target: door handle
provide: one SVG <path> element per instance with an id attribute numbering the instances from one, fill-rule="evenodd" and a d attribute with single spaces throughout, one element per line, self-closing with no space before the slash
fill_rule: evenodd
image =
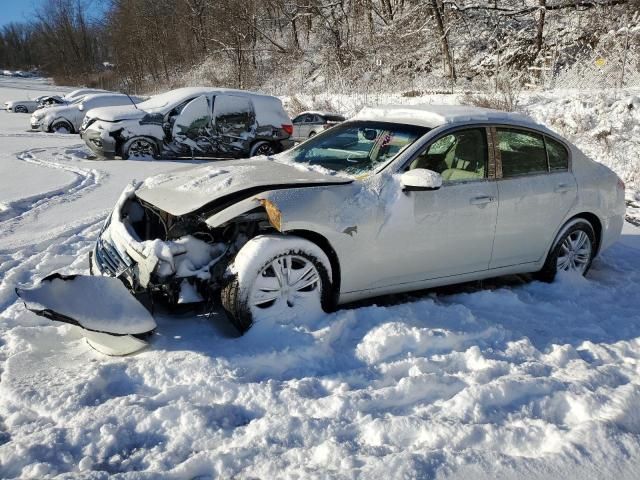
<path id="1" fill-rule="evenodd" d="M 480 205 L 487 204 L 492 202 L 496 199 L 495 198 L 491 196 L 477 196 L 479 197 L 474 197 L 470 199 L 470 203 L 473 205 Z"/>
<path id="2" fill-rule="evenodd" d="M 558 193 L 564 193 L 568 192 L 571 188 L 570 185 L 563 183 L 559 184 L 555 187 L 555 192 Z"/>

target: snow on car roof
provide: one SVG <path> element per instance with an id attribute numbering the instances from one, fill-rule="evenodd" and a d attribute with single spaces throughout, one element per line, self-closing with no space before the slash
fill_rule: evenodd
<path id="1" fill-rule="evenodd" d="M 186 96 L 195 95 L 199 95 L 207 93 L 226 93 L 241 96 L 256 96 L 265 97 L 263 96 L 272 97 L 270 96 L 255 92 L 243 90 L 214 87 L 184 87 L 165 92 L 158 95 L 167 96 L 173 96 L 182 98 Z"/>
<path id="2" fill-rule="evenodd" d="M 316 111 L 313 110 L 309 111 L 304 111 L 299 113 L 298 115 L 308 114 L 324 116 L 339 116 L 343 117 L 344 116 L 340 113 L 336 112 L 324 111 Z"/>
<path id="3" fill-rule="evenodd" d="M 214 93 L 224 93 L 239 96 L 267 99 L 275 99 L 275 97 L 254 92 L 242 90 L 213 87 L 183 87 L 158 94 L 143 102 L 140 106 L 143 110 L 163 108 L 163 107 L 177 104 L 189 97 L 193 97 L 205 94 Z"/>
<path id="4" fill-rule="evenodd" d="M 477 107 L 458 105 L 439 105 L 424 104 L 420 105 L 383 105 L 375 107 L 364 107 L 352 120 L 367 120 L 392 122 L 434 128 L 445 124 L 467 122 L 471 121 L 521 124 L 541 127 L 535 121 L 521 114 Z"/>

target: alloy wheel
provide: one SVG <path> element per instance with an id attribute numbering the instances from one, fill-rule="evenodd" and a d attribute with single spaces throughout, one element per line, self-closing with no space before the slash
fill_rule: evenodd
<path id="1" fill-rule="evenodd" d="M 567 236 L 562 243 L 557 258 L 557 270 L 569 271 L 573 271 L 584 274 L 589 265 L 591 259 L 592 249 L 592 243 L 587 233 L 582 230 L 576 230 Z"/>
<path id="2" fill-rule="evenodd" d="M 274 148 L 268 143 L 264 142 L 266 143 L 264 143 L 260 145 L 255 149 L 254 156 L 266 155 L 267 156 L 273 155 L 275 152 Z"/>
<path id="3" fill-rule="evenodd" d="M 320 297 L 321 293 L 321 276 L 313 263 L 304 257 L 296 255 L 284 255 L 273 260 L 264 267 L 255 280 L 250 297 L 250 304 L 254 307 L 261 309 L 284 307 L 294 308 L 299 301 L 313 296 Z"/>
<path id="4" fill-rule="evenodd" d="M 131 143 L 128 150 L 128 157 L 140 158 L 143 157 L 153 157 L 155 153 L 154 147 L 152 143 L 146 140 L 142 139 L 138 139 Z"/>

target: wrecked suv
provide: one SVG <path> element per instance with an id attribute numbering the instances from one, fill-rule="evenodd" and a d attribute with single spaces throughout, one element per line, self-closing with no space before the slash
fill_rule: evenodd
<path id="1" fill-rule="evenodd" d="M 293 129 L 289 118 L 284 111 L 280 100 L 275 97 L 237 90 L 209 88 L 182 88 L 155 96 L 137 105 L 100 108 L 88 112 L 80 129 L 81 136 L 89 147 L 99 156 L 107 158 L 121 157 L 122 159 L 172 157 L 209 157 L 244 158 L 257 155 L 270 155 L 291 147 L 294 143 L 289 139 Z"/>

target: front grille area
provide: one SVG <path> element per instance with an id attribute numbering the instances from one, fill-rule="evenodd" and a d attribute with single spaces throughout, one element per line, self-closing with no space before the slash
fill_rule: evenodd
<path id="1" fill-rule="evenodd" d="M 87 116 L 85 116 L 80 128 L 81 132 L 82 131 L 86 130 L 91 124 L 95 122 L 96 119 L 95 118 L 91 118 Z"/>
<path id="2" fill-rule="evenodd" d="M 112 244 L 101 236 L 98 238 L 95 250 L 95 259 L 103 274 L 115 277 L 118 277 L 132 266 L 133 262 L 126 254 L 121 255 Z"/>

